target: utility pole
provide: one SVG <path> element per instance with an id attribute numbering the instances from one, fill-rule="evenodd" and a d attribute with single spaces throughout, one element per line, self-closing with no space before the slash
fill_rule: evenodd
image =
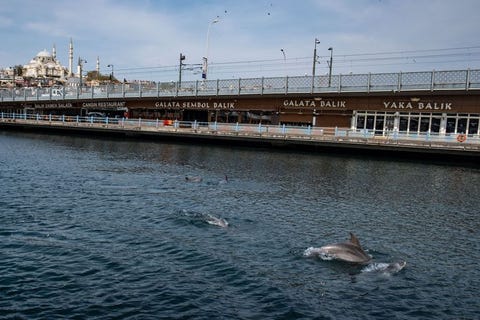
<path id="1" fill-rule="evenodd" d="M 185 60 L 186 56 L 181 53 L 180 52 L 179 65 L 179 76 L 178 85 L 179 89 L 181 87 L 182 75 L 182 67 L 184 64 L 183 65 L 183 60 Z"/>
<path id="2" fill-rule="evenodd" d="M 317 57 L 317 44 L 320 44 L 320 42 L 316 37 L 315 40 L 315 44 L 314 48 L 313 61 L 312 73 L 313 79 L 315 76 L 316 69 Z"/>
<path id="3" fill-rule="evenodd" d="M 330 57 L 329 68 L 329 72 L 328 87 L 332 86 L 331 85 L 332 70 L 333 56 L 333 47 L 331 47 L 328 49 L 330 52 Z"/>
<path id="4" fill-rule="evenodd" d="M 315 39 L 314 49 L 313 58 L 312 75 L 312 85 L 311 89 L 312 93 L 314 92 L 315 84 L 315 76 L 317 60 L 317 44 L 320 44 L 320 39 L 319 41 L 316 37 Z"/>

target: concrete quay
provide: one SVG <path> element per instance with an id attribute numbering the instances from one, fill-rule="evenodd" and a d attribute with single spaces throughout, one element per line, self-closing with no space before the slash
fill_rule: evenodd
<path id="1" fill-rule="evenodd" d="M 459 143 L 454 136 L 450 139 L 435 137 L 405 137 L 394 135 L 386 136 L 362 133 L 332 128 L 310 128 L 251 125 L 199 123 L 175 123 L 166 126 L 158 121 L 149 121 L 137 119 L 121 120 L 111 123 L 104 120 L 97 122 L 60 119 L 52 120 L 1 118 L 0 123 L 0 130 L 22 131 L 68 135 L 77 135 L 93 137 L 111 137 L 123 139 L 154 140 L 165 142 L 177 142 L 195 144 L 204 143 L 222 145 L 230 147 L 255 147 L 305 152 L 314 152 L 326 154 L 340 154 L 350 156 L 363 156 L 379 158 L 398 159 L 409 159 L 417 161 L 424 161 L 444 163 L 454 163 L 460 165 L 480 165 L 480 141 L 471 139 Z"/>

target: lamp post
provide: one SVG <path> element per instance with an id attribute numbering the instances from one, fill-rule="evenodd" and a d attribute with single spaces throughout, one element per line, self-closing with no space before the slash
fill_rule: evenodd
<path id="1" fill-rule="evenodd" d="M 330 88 L 331 84 L 332 69 L 333 57 L 333 47 L 328 48 L 329 52 L 330 50 L 330 54 L 329 71 L 329 78 L 328 85 Z"/>
<path id="2" fill-rule="evenodd" d="M 313 60 L 312 75 L 314 79 L 315 77 L 316 66 L 317 60 L 317 44 L 320 44 L 320 42 L 316 37 L 315 39 L 315 43 L 314 47 Z"/>
<path id="3" fill-rule="evenodd" d="M 180 52 L 179 63 L 179 76 L 178 85 L 179 89 L 181 87 L 182 75 L 182 68 L 184 64 L 183 65 L 183 60 L 187 59 L 186 58 L 186 56 L 181 53 Z"/>
<path id="4" fill-rule="evenodd" d="M 279 50 L 282 52 L 284 60 L 284 70 L 286 76 L 286 54 L 284 49 L 282 48 Z"/>
<path id="5" fill-rule="evenodd" d="M 108 64 L 107 67 L 111 67 L 111 79 L 109 80 L 113 81 L 114 77 L 114 65 L 112 64 Z"/>
<path id="6" fill-rule="evenodd" d="M 208 62 L 209 46 L 210 30 L 212 25 L 219 22 L 220 21 L 218 17 L 217 17 L 209 23 L 208 29 L 207 31 L 206 48 L 206 52 L 204 57 L 203 58 L 202 74 L 202 78 L 206 80 L 207 78 Z"/>

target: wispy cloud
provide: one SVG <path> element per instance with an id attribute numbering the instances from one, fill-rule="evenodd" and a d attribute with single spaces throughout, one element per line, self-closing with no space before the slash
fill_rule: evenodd
<path id="1" fill-rule="evenodd" d="M 200 63 L 207 47 L 207 32 L 210 26 L 209 57 L 212 62 L 220 62 L 269 59 L 281 62 L 283 49 L 289 59 L 311 57 L 315 38 L 322 40 L 317 50 L 322 58 L 320 69 L 327 67 L 323 61 L 328 55 L 327 47 L 334 46 L 336 55 L 348 55 L 361 53 L 472 46 L 478 45 L 477 34 L 480 24 L 477 16 L 480 11 L 480 3 L 476 0 L 458 0 L 454 2 L 439 0 L 303 0 L 252 1 L 213 0 L 205 1 L 99 0 L 67 1 L 51 0 L 18 0 L 0 8 L 0 32 L 3 42 L 0 52 L 0 67 L 26 63 L 39 51 L 56 43 L 58 58 L 66 64 L 69 38 L 73 38 L 76 57 L 81 56 L 92 62 L 99 56 L 103 65 L 112 64 L 119 68 L 166 66 L 177 64 L 179 52 L 186 54 L 188 63 Z M 221 22 L 211 25 L 211 21 L 218 16 Z M 298 74 L 306 72 L 299 69 Z"/>

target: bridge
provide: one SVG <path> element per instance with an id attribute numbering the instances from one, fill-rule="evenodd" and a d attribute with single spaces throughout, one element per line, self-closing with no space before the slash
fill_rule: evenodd
<path id="1" fill-rule="evenodd" d="M 0 104 L 7 102 L 22 102 L 74 100 L 146 98 L 197 97 L 222 96 L 246 96 L 316 94 L 355 94 L 417 92 L 421 91 L 434 92 L 453 90 L 458 91 L 480 90 L 480 69 L 469 70 L 462 70 L 388 73 L 379 73 L 313 76 L 302 76 L 240 79 L 207 80 L 176 82 L 139 82 L 101 85 L 86 87 L 61 87 L 43 88 L 35 87 L 13 88 L 1 88 L 0 93 Z"/>
<path id="2" fill-rule="evenodd" d="M 60 123 L 65 127 L 84 128 L 88 115 L 95 114 L 111 130 L 116 125 L 115 130 L 125 131 L 133 123 L 141 123 L 142 131 L 151 131 L 151 123 L 162 133 L 164 119 L 178 125 L 176 133 L 180 135 L 185 127 L 192 129 L 198 124 L 203 128 L 229 127 L 229 136 L 242 136 L 246 132 L 267 129 L 277 137 L 291 137 L 293 132 L 309 132 L 301 135 L 303 140 L 316 141 L 330 136 L 325 132 L 335 132 L 332 137 L 337 141 L 343 136 L 356 139 L 399 145 L 399 141 L 413 141 L 417 145 L 440 143 L 445 150 L 451 147 L 465 149 L 466 145 L 477 145 L 480 137 L 480 69 L 463 70 L 335 75 L 210 80 L 206 81 L 112 83 L 91 87 L 10 88 L 0 89 L 0 110 L 3 123 L 29 121 L 29 125 L 48 126 Z M 209 130 L 219 136 L 220 130 Z"/>

